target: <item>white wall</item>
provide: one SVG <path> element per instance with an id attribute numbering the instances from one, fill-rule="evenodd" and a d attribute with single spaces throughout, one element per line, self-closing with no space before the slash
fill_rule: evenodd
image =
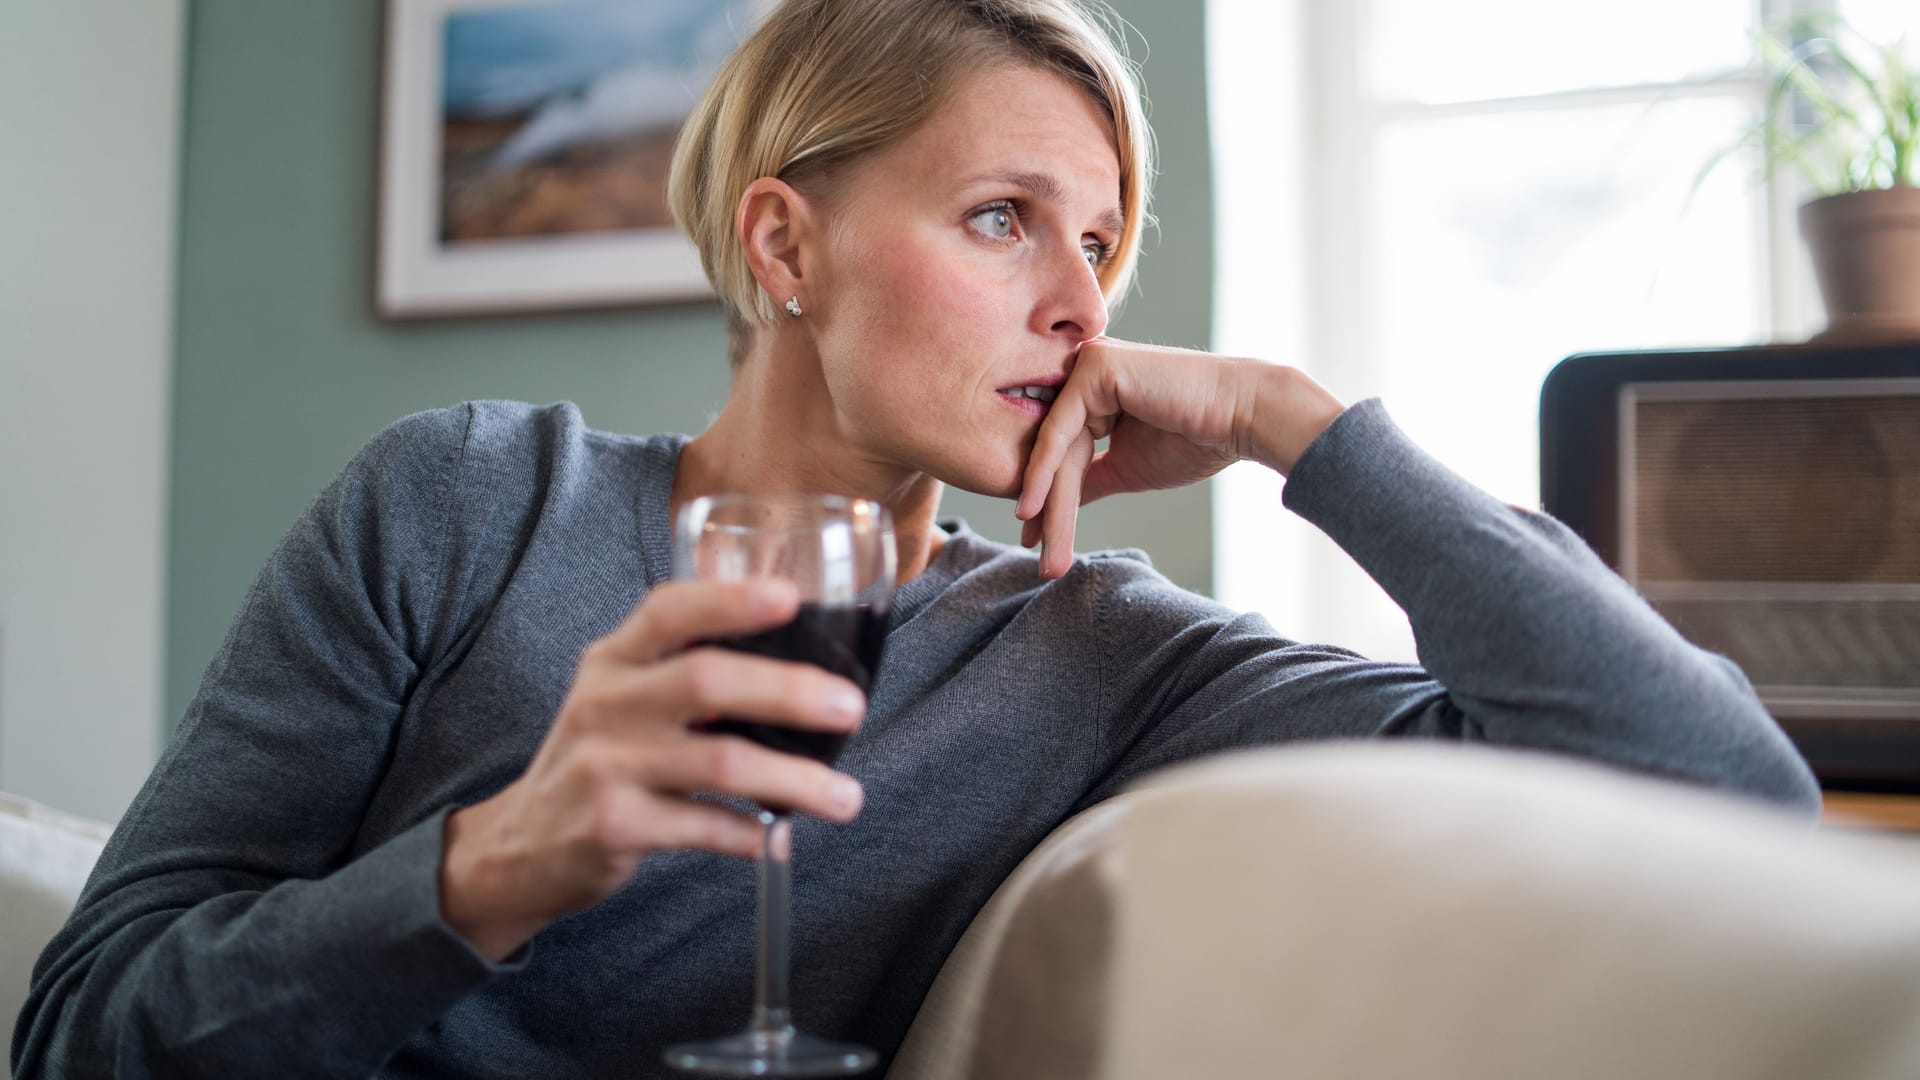
<path id="1" fill-rule="evenodd" d="M 8 0 L 0 9 L 0 788 L 76 813 L 117 820 L 154 762 L 160 730 L 165 520 L 185 0 Z"/>

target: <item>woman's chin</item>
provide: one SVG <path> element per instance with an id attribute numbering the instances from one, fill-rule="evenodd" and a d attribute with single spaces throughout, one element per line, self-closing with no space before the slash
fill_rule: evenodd
<path id="1" fill-rule="evenodd" d="M 946 486 L 986 497 L 1014 500 L 1021 494 L 1024 481 L 1025 458 L 1023 453 L 1019 459 L 1006 462 L 982 463 L 964 463 L 939 477 Z"/>

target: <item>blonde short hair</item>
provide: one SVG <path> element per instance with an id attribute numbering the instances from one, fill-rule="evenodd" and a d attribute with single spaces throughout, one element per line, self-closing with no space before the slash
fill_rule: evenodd
<path id="1" fill-rule="evenodd" d="M 1081 85 L 1112 122 L 1119 155 L 1123 233 L 1098 277 L 1110 303 L 1124 295 L 1133 275 L 1147 213 L 1151 172 L 1151 138 L 1133 66 L 1103 27 L 1121 24 L 1098 0 L 785 0 L 722 66 L 682 129 L 671 168 L 668 195 L 673 217 L 692 238 L 727 314 L 732 358 L 737 366 L 755 327 L 773 321 L 776 301 L 760 289 L 735 234 L 736 210 L 747 186 L 760 177 L 777 177 L 810 194 L 829 194 L 833 169 L 907 135 L 931 115 L 964 75 L 1009 62 L 1036 65 Z"/>

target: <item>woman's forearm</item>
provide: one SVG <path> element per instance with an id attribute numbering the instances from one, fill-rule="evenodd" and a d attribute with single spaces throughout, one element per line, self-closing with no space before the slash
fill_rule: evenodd
<path id="1" fill-rule="evenodd" d="M 1505 504 L 1476 488 L 1412 445 L 1374 401 L 1355 406 L 1299 459 L 1282 498 L 1288 507 L 1329 534 L 1409 614 L 1423 665 L 1447 688 L 1449 701 L 1490 742 L 1571 753 L 1648 771 L 1695 779 L 1812 810 L 1820 800 L 1810 772 L 1734 664 L 1692 646 L 1562 524 L 1542 515 Z"/>
<path id="2" fill-rule="evenodd" d="M 443 823 L 436 815 L 322 879 L 267 882 L 236 868 L 182 868 L 178 854 L 123 844 L 112 873 L 127 880 L 84 905 L 52 944 L 20 1018 L 15 1065 L 21 1077 L 206 1075 L 299 1077 L 366 1076 L 426 1024 L 502 970 L 473 953 L 440 919 L 435 878 Z M 250 852 L 232 852 L 232 866 L 242 866 Z M 176 786 L 175 799 L 193 798 Z"/>

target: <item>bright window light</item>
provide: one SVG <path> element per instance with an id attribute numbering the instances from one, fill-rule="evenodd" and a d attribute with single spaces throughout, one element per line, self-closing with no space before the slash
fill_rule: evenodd
<path id="1" fill-rule="evenodd" d="M 1621 0 L 1584 7 L 1516 0 L 1210 0 L 1208 65 L 1216 182 L 1216 350 L 1301 366 L 1348 401 L 1379 395 L 1404 429 L 1450 467 L 1509 503 L 1537 508 L 1537 401 L 1542 379 L 1561 359 L 1580 351 L 1745 344 L 1806 336 L 1819 307 L 1792 224 L 1797 192 L 1757 184 L 1757 161 L 1733 159 L 1694 187 L 1701 166 L 1757 116 L 1765 80 L 1745 67 L 1758 21 L 1831 0 Z M 1224 472 L 1215 485 L 1215 594 L 1233 606 L 1265 612 L 1284 635 L 1348 646 L 1378 659 L 1417 659 L 1405 616 L 1329 541 L 1279 507 L 1280 479 L 1248 464 Z M 1920 6 L 1909 0 L 1842 0 L 1838 10 L 1871 35 L 1920 43 Z"/>

